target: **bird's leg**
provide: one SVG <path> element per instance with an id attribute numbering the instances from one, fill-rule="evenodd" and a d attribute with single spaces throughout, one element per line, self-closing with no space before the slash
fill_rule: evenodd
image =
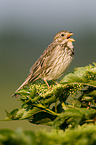
<path id="1" fill-rule="evenodd" d="M 44 77 L 44 81 L 48 87 L 48 89 L 50 89 L 51 91 L 51 89 L 46 79 Z"/>
<path id="2" fill-rule="evenodd" d="M 54 83 L 58 85 L 60 83 L 56 82 L 58 81 L 52 80 Z"/>
<path id="3" fill-rule="evenodd" d="M 89 101 L 87 109 L 89 109 L 91 104 L 90 103 Z"/>

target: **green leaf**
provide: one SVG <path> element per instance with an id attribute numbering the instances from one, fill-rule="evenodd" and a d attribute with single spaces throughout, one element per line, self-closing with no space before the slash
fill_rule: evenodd
<path id="1" fill-rule="evenodd" d="M 91 65 L 84 67 L 80 67 L 76 68 L 74 72 L 72 73 L 67 74 L 61 81 L 60 83 L 80 83 L 85 85 L 89 85 L 95 87 L 96 87 L 96 63 L 93 64 L 95 65 Z"/>

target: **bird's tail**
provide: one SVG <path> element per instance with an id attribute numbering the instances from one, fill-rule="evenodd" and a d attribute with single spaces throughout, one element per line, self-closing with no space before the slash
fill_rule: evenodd
<path id="1" fill-rule="evenodd" d="M 18 97 L 18 94 L 15 93 L 23 87 L 23 86 L 27 85 L 32 76 L 31 73 L 26 79 L 24 83 L 16 90 L 14 94 L 12 94 L 12 97 L 15 97 L 13 96 Z"/>

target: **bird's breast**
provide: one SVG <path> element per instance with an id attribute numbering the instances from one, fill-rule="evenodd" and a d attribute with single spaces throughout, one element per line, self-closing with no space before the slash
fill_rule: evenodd
<path id="1" fill-rule="evenodd" d="M 48 63 L 48 68 L 46 69 L 45 76 L 46 80 L 58 79 L 66 70 L 69 66 L 73 58 L 71 55 L 70 56 L 72 50 L 67 47 L 64 47 L 64 48 L 59 45 L 57 45 L 54 50 L 54 51 L 51 52 L 50 57 L 47 63 Z"/>

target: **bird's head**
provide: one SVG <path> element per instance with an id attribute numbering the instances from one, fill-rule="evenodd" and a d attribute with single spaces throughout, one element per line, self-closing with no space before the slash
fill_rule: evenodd
<path id="1" fill-rule="evenodd" d="M 74 36 L 74 33 L 67 31 L 61 31 L 57 33 L 54 38 L 53 41 L 56 41 L 58 43 L 63 44 L 69 41 L 71 42 L 76 41 L 72 38 L 71 37 L 73 34 Z"/>

